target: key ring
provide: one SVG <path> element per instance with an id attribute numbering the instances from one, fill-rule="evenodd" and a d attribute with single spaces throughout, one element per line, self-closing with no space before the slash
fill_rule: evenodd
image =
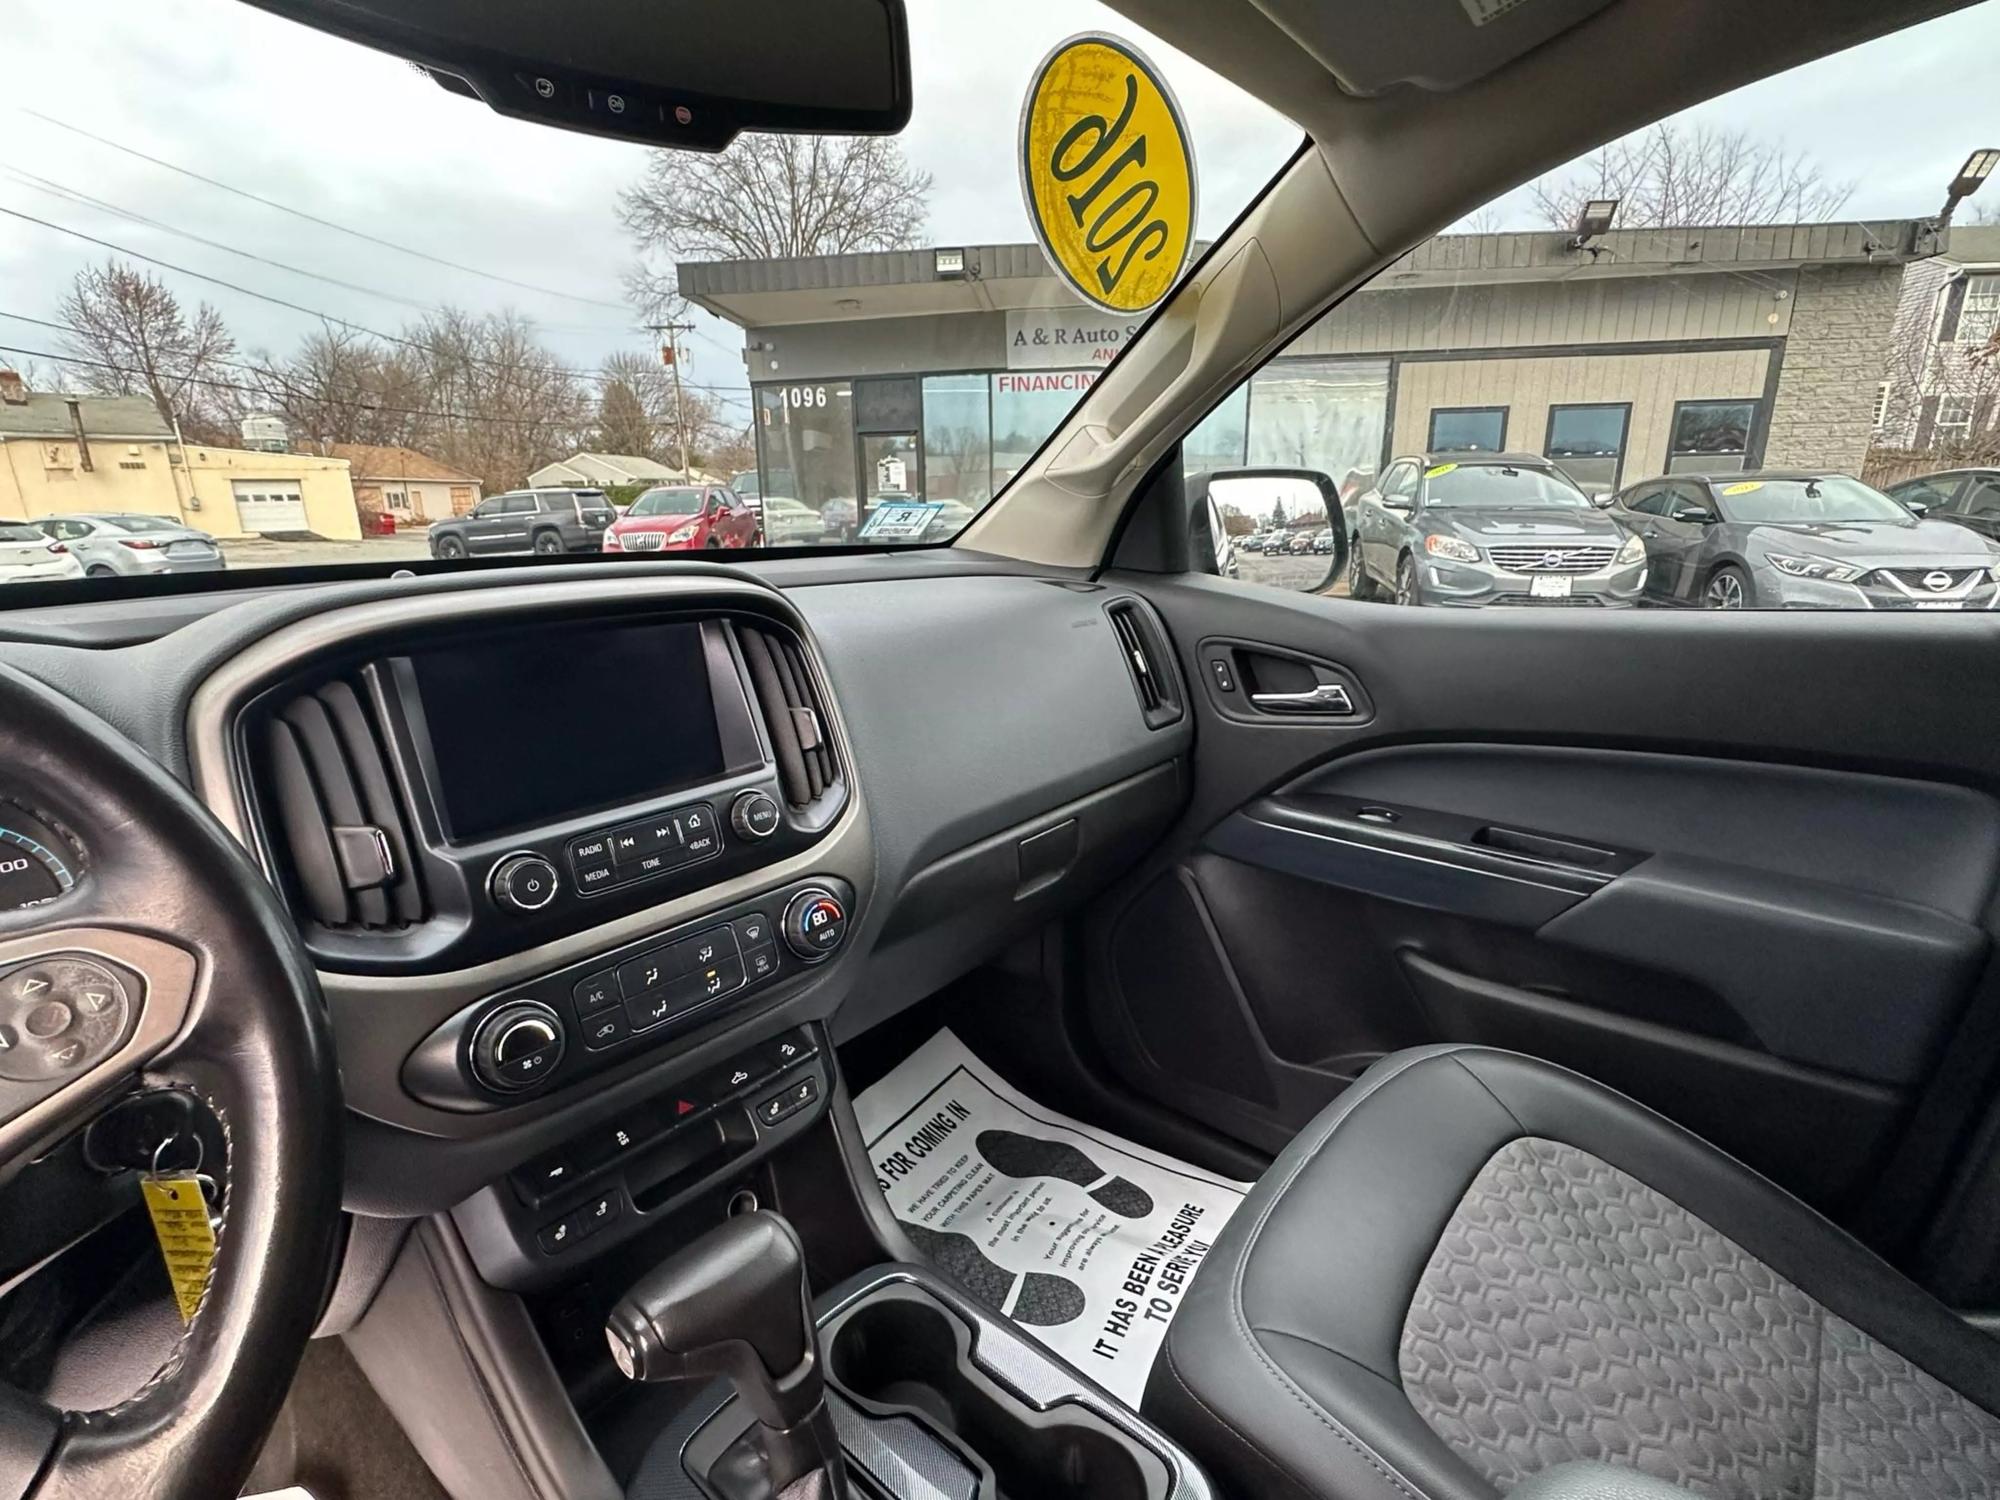
<path id="1" fill-rule="evenodd" d="M 190 1167 L 183 1169 L 186 1175 L 198 1177 L 204 1158 L 204 1145 L 199 1133 L 183 1132 L 162 1139 L 152 1155 L 149 1175 L 157 1179 L 163 1175 L 159 1164 L 162 1154 L 181 1139 L 190 1139 L 194 1147 L 194 1161 Z"/>

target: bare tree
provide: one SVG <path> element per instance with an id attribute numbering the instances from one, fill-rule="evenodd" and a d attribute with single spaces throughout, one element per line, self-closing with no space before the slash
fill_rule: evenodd
<path id="1" fill-rule="evenodd" d="M 640 181 L 619 195 L 620 217 L 642 255 L 627 277 L 628 294 L 650 317 L 676 316 L 680 305 L 670 271 L 656 268 L 646 257 L 763 259 L 909 247 L 921 241 L 933 179 L 910 165 L 892 138 L 746 134 L 717 156 L 661 149 L 650 153 Z"/>
<path id="2" fill-rule="evenodd" d="M 1539 179 L 1530 189 L 1537 211 L 1551 227 L 1569 228 L 1585 203 L 1595 197 L 1621 200 L 1617 226 L 1675 228 L 1712 225 L 1825 221 L 1834 217 L 1850 198 L 1854 184 L 1831 181 L 1810 154 L 1753 137 L 1747 131 L 1662 123 L 1616 141 L 1558 173 Z"/>
<path id="3" fill-rule="evenodd" d="M 65 336 L 66 352 L 76 360 L 71 375 L 84 389 L 102 394 L 143 395 L 151 399 L 163 418 L 198 441 L 228 440 L 231 410 L 220 394 L 225 390 L 235 343 L 217 309 L 203 302 L 190 315 L 159 277 L 113 260 L 79 271 L 59 308 L 59 319 L 71 330 Z"/>

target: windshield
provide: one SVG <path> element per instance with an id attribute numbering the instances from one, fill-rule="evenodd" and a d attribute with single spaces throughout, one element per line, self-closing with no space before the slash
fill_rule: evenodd
<path id="1" fill-rule="evenodd" d="M 1588 508 L 1589 500 L 1570 480 L 1550 471 L 1529 468 L 1443 463 L 1426 470 L 1423 504 L 1429 508 Z"/>
<path id="2" fill-rule="evenodd" d="M 688 490 L 652 490 L 641 496 L 626 514 L 636 517 L 680 515 L 692 514 L 700 508 L 695 492 Z"/>
<path id="3" fill-rule="evenodd" d="M 1840 475 L 1827 478 L 1749 481 L 1723 485 L 1718 492 L 1722 511 L 1727 520 L 1752 524 L 1885 523 L 1911 526 L 1917 521 L 1902 505 L 1863 483 Z"/>
<path id="4" fill-rule="evenodd" d="M 6 162 L 0 168 L 0 369 L 20 375 L 28 402 L 5 425 L 57 450 L 17 495 L 0 475 L 0 517 L 139 512 L 128 531 L 188 524 L 217 537 L 226 569 L 434 561 L 455 568 L 534 550 L 527 531 L 481 503 L 506 491 L 565 490 L 641 517 L 699 510 L 693 496 L 654 494 L 663 481 L 694 480 L 741 496 L 725 537 L 731 548 L 937 545 L 960 532 L 1048 439 L 1148 315 L 1100 312 L 1054 272 L 1034 232 L 1018 166 L 1024 103 L 1040 65 L 1066 38 L 1101 30 L 1129 45 L 1173 95 L 1197 173 L 1190 232 L 1166 262 L 1162 296 L 1299 148 L 1299 128 L 1102 4 L 1033 0 L 994 12 L 952 0 L 907 0 L 914 113 L 893 138 L 745 133 L 721 154 L 667 151 L 504 118 L 392 57 L 226 0 L 15 0 L 7 24 Z M 80 397 L 85 461 L 67 402 Z M 1101 201 L 1131 207 L 1120 182 Z"/>
<path id="5" fill-rule="evenodd" d="M 117 515 L 100 517 L 104 523 L 119 530 L 134 534 L 149 533 L 174 532 L 186 529 L 182 523 L 150 515 Z"/>

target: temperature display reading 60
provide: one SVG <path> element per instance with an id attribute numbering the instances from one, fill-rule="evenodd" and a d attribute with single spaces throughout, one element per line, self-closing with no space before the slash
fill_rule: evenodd
<path id="1" fill-rule="evenodd" d="M 0 803 L 0 909 L 16 909 L 52 900 L 71 889 L 76 883 L 77 856 L 65 838 L 45 823 L 12 804 Z"/>

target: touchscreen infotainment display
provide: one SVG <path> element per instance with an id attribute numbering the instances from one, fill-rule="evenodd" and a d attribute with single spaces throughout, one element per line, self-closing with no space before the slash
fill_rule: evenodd
<path id="1" fill-rule="evenodd" d="M 413 653 L 412 659 L 451 835 L 462 842 L 642 799 L 721 774 L 723 762 L 699 625 L 658 623 L 615 627 L 553 627 Z"/>

